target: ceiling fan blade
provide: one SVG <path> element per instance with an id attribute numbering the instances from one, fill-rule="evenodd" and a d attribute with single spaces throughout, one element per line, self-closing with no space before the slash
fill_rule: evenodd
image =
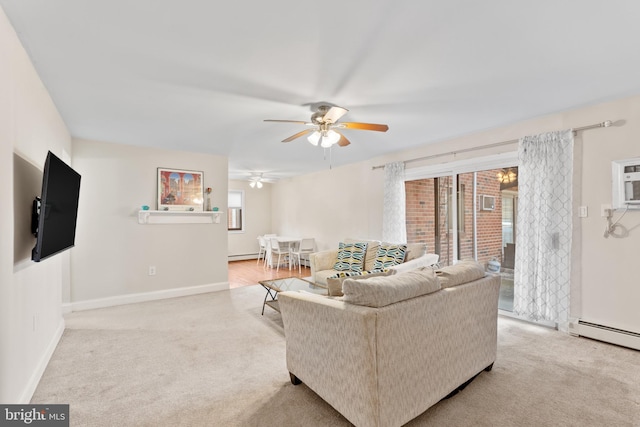
<path id="1" fill-rule="evenodd" d="M 315 129 L 306 129 L 293 135 L 283 140 L 282 142 L 289 142 L 293 140 L 303 136 L 307 134 L 315 131 Z"/>
<path id="2" fill-rule="evenodd" d="M 356 122 L 344 122 L 339 124 L 340 127 L 349 129 L 368 130 L 384 132 L 388 131 L 388 125 L 384 124 L 359 123 Z"/>
<path id="3" fill-rule="evenodd" d="M 350 144 L 350 142 L 345 136 L 340 133 L 340 139 L 337 143 L 338 145 L 342 147 L 346 146 Z"/>
<path id="4" fill-rule="evenodd" d="M 348 112 L 348 110 L 341 107 L 333 106 L 327 112 L 323 117 L 323 122 L 326 123 L 336 123 L 342 116 Z"/>
<path id="5" fill-rule="evenodd" d="M 266 122 L 277 122 L 292 123 L 303 124 L 307 124 L 307 122 L 303 121 L 285 120 L 267 119 L 263 120 Z"/>

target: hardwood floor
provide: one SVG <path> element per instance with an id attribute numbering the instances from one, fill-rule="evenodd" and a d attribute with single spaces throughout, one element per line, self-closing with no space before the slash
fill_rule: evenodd
<path id="1" fill-rule="evenodd" d="M 258 284 L 258 281 L 271 279 L 291 277 L 309 277 L 311 273 L 308 267 L 303 266 L 299 275 L 297 267 L 290 270 L 286 267 L 280 267 L 279 272 L 274 268 L 264 268 L 262 263 L 257 264 L 255 259 L 251 260 L 231 261 L 228 264 L 228 273 L 230 288 L 237 288 L 239 287 Z"/>

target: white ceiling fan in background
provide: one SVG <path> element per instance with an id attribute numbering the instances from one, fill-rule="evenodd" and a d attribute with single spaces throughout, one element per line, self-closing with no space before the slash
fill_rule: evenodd
<path id="1" fill-rule="evenodd" d="M 255 173 L 257 174 L 252 174 L 252 175 L 249 179 L 249 184 L 251 188 L 255 188 L 260 189 L 263 187 L 264 178 L 262 173 Z"/>

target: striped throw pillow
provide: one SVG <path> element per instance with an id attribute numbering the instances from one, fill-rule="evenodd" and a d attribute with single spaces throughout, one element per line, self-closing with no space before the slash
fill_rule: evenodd
<path id="1" fill-rule="evenodd" d="M 407 249 L 407 245 L 382 245 L 378 248 L 376 259 L 375 259 L 373 268 L 379 270 L 394 266 L 403 263 L 406 253 Z"/>
<path id="2" fill-rule="evenodd" d="M 346 243 L 340 242 L 339 249 L 336 262 L 335 263 L 333 269 L 337 271 L 352 271 L 359 272 L 363 271 L 364 259 L 368 243 Z"/>

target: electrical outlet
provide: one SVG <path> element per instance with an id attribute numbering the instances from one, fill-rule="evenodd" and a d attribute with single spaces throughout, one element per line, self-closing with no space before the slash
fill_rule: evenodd
<path id="1" fill-rule="evenodd" d="M 601 216 L 603 217 L 607 217 L 610 215 L 608 211 L 610 211 L 612 208 L 610 204 L 602 204 L 601 207 Z"/>
<path id="2" fill-rule="evenodd" d="M 156 275 L 156 267 L 154 266 L 149 266 L 148 273 L 149 277 L 150 276 Z"/>

